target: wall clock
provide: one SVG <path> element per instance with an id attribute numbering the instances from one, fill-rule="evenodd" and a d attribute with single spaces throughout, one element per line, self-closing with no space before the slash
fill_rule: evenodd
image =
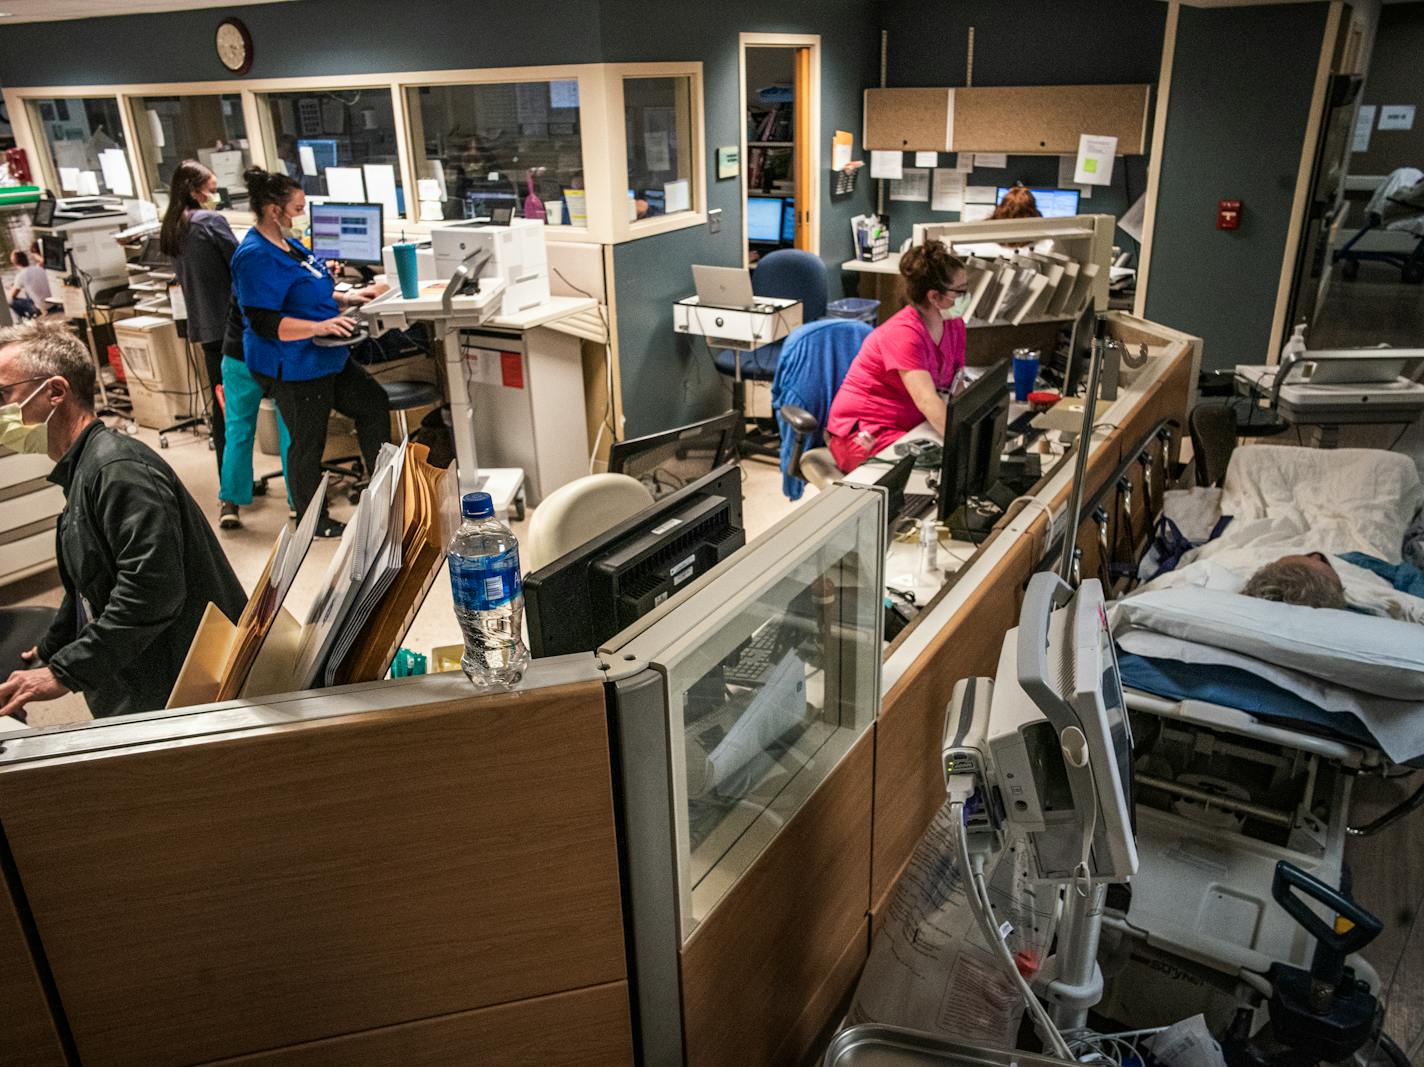
<path id="1" fill-rule="evenodd" d="M 218 58 L 225 68 L 238 75 L 245 75 L 251 68 L 253 60 L 253 44 L 251 35 L 244 23 L 237 18 L 226 18 L 218 25 L 215 36 L 215 42 Z"/>

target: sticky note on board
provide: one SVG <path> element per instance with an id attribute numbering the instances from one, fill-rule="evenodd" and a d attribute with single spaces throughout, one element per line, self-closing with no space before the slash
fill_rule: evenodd
<path id="1" fill-rule="evenodd" d="M 1082 134 L 1080 138 L 1074 178 L 1075 183 L 1090 185 L 1111 185 L 1117 142 L 1117 137 Z"/>

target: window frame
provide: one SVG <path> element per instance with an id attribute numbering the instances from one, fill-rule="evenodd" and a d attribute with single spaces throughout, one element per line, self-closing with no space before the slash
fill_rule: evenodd
<path id="1" fill-rule="evenodd" d="M 26 154 L 32 162 L 32 174 L 43 177 L 40 185 L 61 195 L 58 171 L 38 110 L 40 103 L 53 100 L 113 99 L 117 105 L 124 142 L 123 149 L 136 195 L 141 195 L 147 187 L 134 165 L 135 135 L 123 94 L 114 90 L 94 87 L 61 87 L 26 92 L 18 103 L 11 101 L 6 93 L 7 112 L 12 116 L 12 126 L 17 146 L 26 148 Z M 16 123 L 13 118 L 21 115 L 21 121 Z M 22 128 L 29 141 L 21 137 Z"/>
<path id="2" fill-rule="evenodd" d="M 156 205 L 156 190 L 149 179 L 148 168 L 149 161 L 143 157 L 143 138 L 139 136 L 141 122 L 147 121 L 141 115 L 146 98 L 161 96 L 198 96 L 219 98 L 227 96 L 238 98 L 243 115 L 249 158 L 256 162 L 255 139 L 252 132 L 245 95 L 239 91 L 228 89 L 218 89 L 207 92 L 165 93 L 161 92 L 137 92 L 121 94 L 119 98 L 124 111 L 126 129 L 133 129 L 132 151 L 128 152 L 131 171 L 135 174 L 135 184 L 138 195 Z M 231 212 L 236 216 L 245 212 Z"/>
<path id="3" fill-rule="evenodd" d="M 136 135 L 135 110 L 142 97 L 184 95 L 240 96 L 252 163 L 268 169 L 276 155 L 265 97 L 271 93 L 307 90 L 340 92 L 384 88 L 391 94 L 398 155 L 397 173 L 407 195 L 406 217 L 386 219 L 386 241 L 412 235 L 422 237 L 443 223 L 419 222 L 414 144 L 407 104 L 407 90 L 423 86 L 578 80 L 580 98 L 580 128 L 588 211 L 588 225 L 545 227 L 546 240 L 612 245 L 706 223 L 707 181 L 703 63 L 687 62 L 607 64 L 603 63 L 390 72 L 355 75 L 91 85 L 5 87 L 0 92 L 11 114 L 17 146 L 25 149 L 47 188 L 58 190 L 57 174 L 31 102 L 47 99 L 113 98 L 118 102 L 126 156 L 138 197 L 154 200 Z M 691 211 L 628 223 L 626 216 L 627 165 L 623 113 L 623 78 L 685 76 L 691 78 Z M 251 223 L 247 211 L 227 211 L 229 220 L 241 228 Z"/>

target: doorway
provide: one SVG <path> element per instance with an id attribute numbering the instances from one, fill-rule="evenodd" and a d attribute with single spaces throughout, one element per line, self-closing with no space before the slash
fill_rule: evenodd
<path id="1" fill-rule="evenodd" d="M 741 76 L 743 232 L 744 262 L 750 267 L 767 254 L 783 247 L 819 253 L 819 36 L 809 35 L 771 34 L 741 34 Z"/>

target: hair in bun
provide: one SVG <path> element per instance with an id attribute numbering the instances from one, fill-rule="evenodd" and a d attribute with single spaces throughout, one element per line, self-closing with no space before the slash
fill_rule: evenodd
<path id="1" fill-rule="evenodd" d="M 285 174 L 272 173 L 253 165 L 244 172 L 243 177 L 254 216 L 260 220 L 266 207 L 271 204 L 283 205 L 300 186 L 296 180 Z"/>
<path id="2" fill-rule="evenodd" d="M 930 239 L 919 245 L 913 246 L 901 255 L 900 272 L 904 279 L 909 299 L 916 304 L 924 303 L 930 291 L 946 292 L 952 288 L 957 275 L 965 270 L 965 263 L 952 253 L 944 243 L 937 239 Z"/>

